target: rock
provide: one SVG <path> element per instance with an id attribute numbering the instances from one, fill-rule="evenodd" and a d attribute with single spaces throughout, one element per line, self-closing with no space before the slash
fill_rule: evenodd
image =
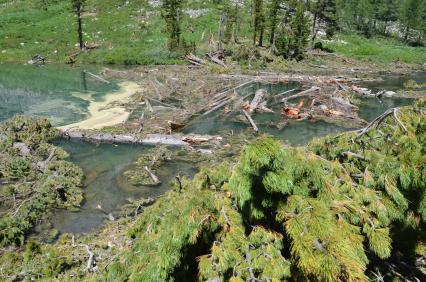
<path id="1" fill-rule="evenodd" d="M 328 109 L 329 108 L 325 105 L 321 105 L 320 104 L 319 109 L 323 111 L 327 111 Z"/>
<path id="2" fill-rule="evenodd" d="M 0 142 L 6 140 L 7 139 L 7 135 L 4 133 L 0 133 Z"/>
<path id="3" fill-rule="evenodd" d="M 19 142 L 17 142 L 13 144 L 13 147 L 19 150 L 21 156 L 25 156 L 29 155 L 31 151 L 25 143 Z M 0 138 L 1 140 L 1 136 Z"/>

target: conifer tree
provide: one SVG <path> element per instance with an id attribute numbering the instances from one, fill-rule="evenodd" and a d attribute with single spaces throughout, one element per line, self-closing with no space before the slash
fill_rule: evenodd
<path id="1" fill-rule="evenodd" d="M 279 4 L 283 1 L 279 0 L 272 0 L 270 7 L 269 21 L 270 25 L 270 35 L 269 42 L 271 46 L 274 46 L 275 40 L 275 36 L 278 20 L 278 18 Z"/>
<path id="2" fill-rule="evenodd" d="M 253 45 L 263 46 L 263 40 L 265 25 L 265 18 L 263 6 L 263 0 L 254 0 L 253 21 Z"/>
<path id="3" fill-rule="evenodd" d="M 312 43 L 316 40 L 318 22 L 325 22 L 325 28 L 327 37 L 330 38 L 333 36 L 338 26 L 337 21 L 337 7 L 336 0 L 320 0 L 311 3 L 311 10 L 314 16 L 312 26 Z"/>
<path id="4" fill-rule="evenodd" d="M 309 24 L 307 16 L 305 14 L 305 6 L 303 3 L 299 3 L 296 8 L 296 12 L 291 22 L 291 32 L 292 32 L 290 40 L 290 48 L 292 53 L 292 57 L 298 60 L 301 60 L 308 44 L 309 30 Z"/>
<path id="5" fill-rule="evenodd" d="M 420 27 L 421 21 L 421 11 L 423 8 L 422 4 L 423 0 L 404 0 L 401 10 L 401 14 L 400 18 L 402 23 L 405 27 L 404 37 L 404 41 L 407 42 L 409 38 L 410 32 L 412 30 Z"/>
<path id="6" fill-rule="evenodd" d="M 180 23 L 181 25 L 181 11 L 184 1 L 178 0 L 164 0 L 162 7 L 161 14 L 166 23 L 166 31 L 168 35 L 168 47 L 170 51 L 174 51 L 179 48 L 180 44 L 181 30 Z"/>
<path id="7" fill-rule="evenodd" d="M 383 22 L 383 28 L 381 32 L 384 34 L 388 33 L 387 32 L 387 28 L 388 22 L 396 21 L 398 18 L 398 13 L 400 9 L 400 1 L 396 0 L 377 0 L 376 3 L 376 16 L 375 14 L 376 19 Z"/>
<path id="8" fill-rule="evenodd" d="M 83 38 L 82 21 L 81 14 L 86 0 L 71 0 L 72 8 L 74 13 L 75 13 L 77 20 L 77 30 L 79 42 L 79 48 L 82 50 L 84 47 Z"/>

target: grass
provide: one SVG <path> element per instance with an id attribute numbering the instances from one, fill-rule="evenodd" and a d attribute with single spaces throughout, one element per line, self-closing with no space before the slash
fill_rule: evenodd
<path id="1" fill-rule="evenodd" d="M 334 50 L 338 54 L 360 60 L 368 61 L 376 63 L 389 63 L 399 61 L 410 64 L 422 64 L 426 63 L 426 47 L 411 47 L 406 45 L 395 39 L 378 37 L 369 39 L 358 35 L 350 34 L 339 34 L 335 39 L 325 44 L 325 46 Z"/>
<path id="2" fill-rule="evenodd" d="M 164 23 L 158 8 L 150 6 L 146 0 L 134 0 L 130 1 L 116 0 L 87 0 L 83 21 L 84 41 L 100 44 L 100 48 L 79 54 L 78 62 L 85 63 L 110 64 L 140 64 L 144 65 L 165 64 L 182 64 L 181 58 L 182 52 L 168 52 L 167 47 L 167 37 L 164 31 Z M 70 0 L 53 0 L 46 11 L 39 6 L 40 0 L 32 0 L 10 1 L 0 0 L 0 62 L 26 62 L 33 56 L 37 54 L 45 55 L 50 62 L 66 62 L 70 54 L 78 52 L 77 43 L 76 20 L 70 9 Z M 326 44 L 340 54 L 357 59 L 388 63 L 398 59 L 404 62 L 412 64 L 422 64 L 426 62 L 426 49 L 409 47 L 395 40 L 389 39 L 367 39 L 354 35 L 339 35 L 338 39 L 350 42 L 346 45 L 332 42 Z M 195 9 L 208 9 L 207 13 L 195 18 L 185 16 L 182 25 L 182 36 L 186 42 L 195 42 L 199 55 L 211 49 L 208 44 L 210 37 L 216 38 L 216 31 L 220 15 L 221 6 L 210 1 L 188 0 L 186 6 Z M 239 37 L 241 41 L 250 44 L 251 33 L 249 12 L 247 8 L 239 10 Z"/>
<path id="3" fill-rule="evenodd" d="M 107 1 L 97 0 L 88 0 L 85 10 L 87 12 L 83 19 L 84 41 L 100 43 L 101 47 L 92 51 L 83 53 L 79 57 L 79 61 L 86 63 L 115 64 L 181 64 L 180 54 L 167 51 L 167 37 L 164 32 L 164 24 L 158 8 L 153 7 L 143 0 L 126 1 L 116 0 Z M 70 10 L 69 1 L 59 1 L 51 6 L 45 11 L 28 0 L 12 2 L 8 6 L 0 5 L 0 62 L 27 62 L 33 55 L 40 54 L 47 56 L 49 61 L 60 62 L 65 62 L 70 54 L 77 52 L 77 43 L 76 20 Z M 207 47 L 210 34 L 215 32 L 219 16 L 217 12 L 218 6 L 204 1 L 189 1 L 188 6 L 194 8 L 208 8 L 210 12 L 195 19 L 186 16 L 182 26 L 182 34 L 187 42 L 194 41 L 203 51 Z"/>

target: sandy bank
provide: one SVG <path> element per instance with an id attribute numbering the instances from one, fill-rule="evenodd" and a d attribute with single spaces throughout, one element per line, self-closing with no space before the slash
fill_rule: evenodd
<path id="1" fill-rule="evenodd" d="M 119 91 L 107 93 L 102 101 L 90 101 L 90 97 L 87 98 L 90 102 L 88 109 L 90 117 L 83 121 L 59 127 L 60 130 L 81 129 L 100 129 L 107 126 L 113 126 L 125 122 L 128 118 L 130 114 L 123 106 L 118 105 L 114 105 L 114 103 L 124 103 L 128 101 L 129 97 L 136 93 L 140 89 L 139 85 L 133 82 L 123 82 L 119 84 L 120 88 Z M 80 99 L 84 96 L 79 95 Z"/>

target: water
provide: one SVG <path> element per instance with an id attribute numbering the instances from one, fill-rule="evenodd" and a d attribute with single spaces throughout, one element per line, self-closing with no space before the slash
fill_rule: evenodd
<path id="1" fill-rule="evenodd" d="M 388 74 L 380 76 L 381 80 L 377 81 L 370 81 L 361 83 L 362 87 L 366 87 L 376 92 L 383 90 L 392 91 L 396 91 L 404 88 L 404 83 L 410 80 L 414 80 L 417 84 L 422 84 L 426 83 L 426 72 L 415 72 L 408 74 Z"/>
<path id="2" fill-rule="evenodd" d="M 7 64 L 0 64 L 0 122 L 10 118 L 18 114 L 23 114 L 35 116 L 41 116 L 49 118 L 54 126 L 60 126 L 80 121 L 87 118 L 90 101 L 99 101 L 107 93 L 119 89 L 115 83 L 105 84 L 91 78 L 82 71 L 87 70 L 93 72 L 99 71 L 97 67 L 73 67 L 61 65 L 48 65 L 41 67 Z"/>
<path id="3" fill-rule="evenodd" d="M 98 145 L 61 140 L 56 143 L 70 153 L 70 160 L 83 168 L 86 177 L 84 185 L 85 200 L 79 212 L 72 212 L 61 210 L 55 212 L 52 219 L 54 227 L 61 232 L 84 233 L 95 230 L 105 222 L 107 216 L 96 207 L 100 205 L 107 214 L 116 211 L 133 199 L 156 197 L 168 191 L 168 181 L 178 174 L 191 176 L 196 172 L 195 167 L 187 163 L 168 163 L 157 173 L 163 183 L 157 187 L 136 187 L 127 182 L 123 173 L 133 162 L 137 156 L 145 152 L 148 147 L 127 145 L 112 145 L 106 144 Z M 106 85 L 85 76 L 82 68 L 50 65 L 42 68 L 37 68 L 32 66 L 0 65 L 0 122 L 17 114 L 24 114 L 47 117 L 57 126 L 80 121 L 87 118 L 87 109 L 91 100 L 83 99 L 85 94 L 93 100 L 100 100 L 106 93 L 117 90 L 117 84 Z M 324 122 L 284 120 L 279 114 L 259 113 L 253 117 L 261 132 L 272 135 L 293 145 L 304 145 L 314 138 L 344 131 L 350 129 Z M 184 133 L 213 134 L 224 135 L 225 132 L 253 132 L 238 109 L 226 115 L 222 109 L 203 117 L 194 118 L 183 131 Z M 364 98 L 360 106 L 360 117 L 370 121 L 390 108 L 412 104 L 412 99 L 392 99 L 386 98 L 381 101 L 375 98 Z M 370 82 L 362 84 L 376 91 L 383 89 L 395 91 L 402 88 L 406 80 L 413 79 L 419 83 L 426 83 L 426 74 L 418 73 L 411 76 L 390 76 L 379 82 Z M 270 84 L 254 83 L 239 90 L 239 95 L 242 97 L 262 87 L 272 96 L 288 90 L 302 87 L 297 82 Z M 277 113 L 281 111 L 282 104 L 272 99 L 267 105 L 273 104 L 272 109 Z M 85 67 L 95 73 L 100 70 Z M 246 100 L 252 100 L 252 96 Z"/>
<path id="4" fill-rule="evenodd" d="M 150 147 L 130 145 L 121 145 L 103 144 L 97 145 L 80 142 L 58 141 L 55 143 L 70 153 L 70 161 L 78 165 L 83 169 L 85 174 L 84 189 L 85 199 L 79 212 L 72 212 L 65 210 L 60 210 L 54 213 L 52 220 L 53 226 L 61 232 L 74 233 L 83 233 L 91 231 L 100 226 L 107 219 L 105 213 L 96 208 L 99 204 L 106 213 L 110 213 L 118 210 L 125 204 L 129 203 L 129 200 L 142 198 L 157 197 L 165 193 L 168 189 L 168 181 L 178 174 L 192 176 L 196 171 L 194 167 L 186 163 L 166 163 L 157 174 L 162 182 L 161 185 L 153 187 L 145 186 L 134 186 L 128 183 L 123 173 L 133 162 L 137 156 L 145 152 Z"/>
<path id="5" fill-rule="evenodd" d="M 320 121 L 315 122 L 309 121 L 298 121 L 285 119 L 279 114 L 283 104 L 278 102 L 282 97 L 275 99 L 271 99 L 272 109 L 276 113 L 258 113 L 252 117 L 262 133 L 266 133 L 274 136 L 281 140 L 286 141 L 292 145 L 304 145 L 314 138 L 348 130 L 348 129 L 337 125 Z M 252 131 L 245 118 L 237 110 L 230 114 L 225 114 L 223 110 L 219 110 L 206 116 L 196 118 L 190 122 L 184 130 L 184 133 L 190 133 L 195 132 L 201 134 L 221 134 L 228 131 L 235 133 L 246 131 Z M 294 81 L 287 83 L 279 83 L 273 84 L 253 83 L 239 90 L 239 95 L 242 97 L 259 89 L 265 89 L 272 96 L 294 89 L 298 89 L 302 86 Z M 298 92 L 296 91 L 285 95 L 292 95 Z M 280 125 L 284 122 L 286 122 L 285 126 Z M 247 99 L 251 100 L 253 96 Z"/>

